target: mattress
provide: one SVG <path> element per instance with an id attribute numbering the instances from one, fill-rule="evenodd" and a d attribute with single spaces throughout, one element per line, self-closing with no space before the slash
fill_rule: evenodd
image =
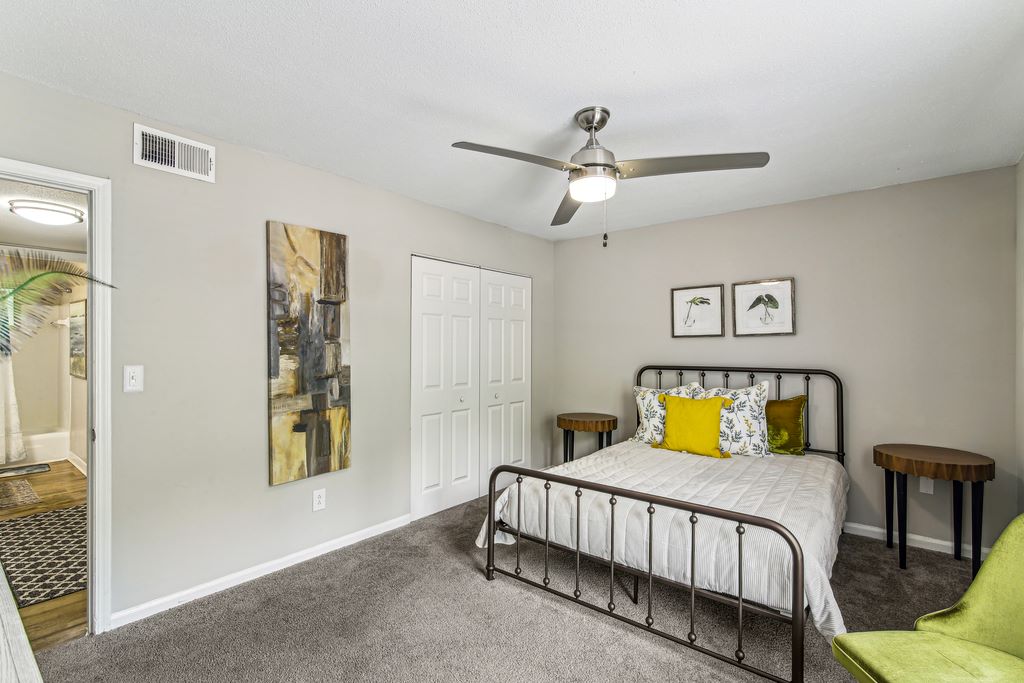
<path id="1" fill-rule="evenodd" d="M 719 459 L 651 448 L 648 444 L 626 441 L 546 471 L 561 475 L 713 507 L 728 509 L 778 521 L 791 531 L 803 549 L 805 570 L 805 604 L 818 631 L 828 639 L 847 630 L 829 582 L 846 510 L 849 482 L 846 470 L 833 459 L 814 455 L 760 458 L 741 456 Z M 792 608 L 791 581 L 792 555 L 786 542 L 772 531 L 747 524 L 743 542 L 743 599 L 789 614 Z M 738 592 L 736 523 L 700 514 L 696 529 L 696 587 L 735 596 Z M 690 584 L 690 514 L 679 509 L 655 508 L 653 542 L 653 570 L 656 576 Z M 615 515 L 615 562 L 646 572 L 648 568 L 647 504 L 640 501 L 618 498 Z M 580 551 L 607 559 L 609 555 L 610 504 L 608 495 L 585 490 L 580 500 Z M 575 487 L 552 483 L 550 494 L 550 541 L 575 549 Z M 544 480 L 524 477 L 522 488 L 522 532 L 544 538 Z M 517 527 L 517 485 L 504 490 L 495 504 L 496 518 Z M 486 519 L 477 540 L 478 547 L 487 547 Z M 498 543 L 511 543 L 515 538 L 499 533 Z"/>

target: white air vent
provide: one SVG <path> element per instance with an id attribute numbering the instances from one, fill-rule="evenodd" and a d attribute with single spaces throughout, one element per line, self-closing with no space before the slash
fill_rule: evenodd
<path id="1" fill-rule="evenodd" d="M 141 125 L 134 124 L 134 163 L 176 174 L 213 183 L 215 179 L 215 147 Z"/>

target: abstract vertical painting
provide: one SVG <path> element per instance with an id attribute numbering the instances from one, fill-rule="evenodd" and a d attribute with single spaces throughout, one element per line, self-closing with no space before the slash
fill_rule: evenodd
<path id="1" fill-rule="evenodd" d="M 347 272 L 347 239 L 345 235 L 277 222 L 267 222 L 270 421 L 270 484 L 276 485 L 350 467 L 351 445 L 350 335 Z"/>

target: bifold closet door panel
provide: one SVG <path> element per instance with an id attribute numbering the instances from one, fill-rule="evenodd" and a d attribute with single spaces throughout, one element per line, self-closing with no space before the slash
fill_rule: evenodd
<path id="1" fill-rule="evenodd" d="M 481 420 L 480 432 L 481 446 L 480 495 L 486 493 L 490 474 L 493 468 L 501 464 L 529 466 L 531 437 L 531 338 L 532 292 L 530 278 L 482 269 L 481 274 Z M 508 481 L 503 480 L 498 484 L 507 485 Z"/>
<path id="2" fill-rule="evenodd" d="M 412 260 L 411 383 L 412 516 L 419 517 L 477 498 L 480 466 L 480 389 L 479 385 L 480 311 L 480 269 L 415 256 Z"/>

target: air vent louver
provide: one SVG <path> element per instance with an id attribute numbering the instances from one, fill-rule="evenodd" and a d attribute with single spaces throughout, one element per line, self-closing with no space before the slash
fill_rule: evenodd
<path id="1" fill-rule="evenodd" d="M 134 162 L 138 165 L 159 169 L 168 172 L 209 182 L 215 182 L 215 147 L 145 126 L 134 124 Z"/>

